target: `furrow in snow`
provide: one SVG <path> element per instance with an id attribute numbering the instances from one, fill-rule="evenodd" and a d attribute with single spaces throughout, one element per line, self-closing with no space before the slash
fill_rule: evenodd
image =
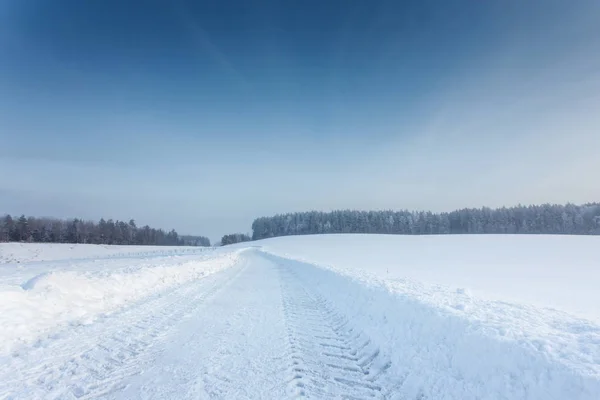
<path id="1" fill-rule="evenodd" d="M 179 328 L 158 358 L 143 374 L 133 377 L 124 391 L 112 393 L 108 398 L 121 399 L 127 398 L 146 399 L 166 398 L 179 399 L 286 399 L 287 360 L 285 327 L 281 302 L 281 293 L 278 274 L 272 263 L 251 252 L 245 254 L 241 263 L 246 266 L 237 278 L 233 279 L 204 307 L 195 311 Z"/>
<path id="2" fill-rule="evenodd" d="M 277 264 L 281 279 L 284 311 L 288 328 L 291 365 L 290 393 L 299 397 L 315 398 L 380 399 L 385 398 L 385 390 L 378 381 L 391 363 L 378 361 L 384 368 L 376 367 L 374 361 L 381 356 L 377 347 L 361 331 L 357 329 L 327 301 L 324 296 L 308 288 L 294 272 L 284 264 Z"/>
<path id="3" fill-rule="evenodd" d="M 20 398 L 91 398 L 106 394 L 123 387 L 127 378 L 137 374 L 156 358 L 161 351 L 160 341 L 175 325 L 217 293 L 227 281 L 235 278 L 242 271 L 239 266 L 153 296 L 122 311 L 97 321 L 93 325 L 72 327 L 55 333 L 48 338 L 38 341 L 35 347 L 15 353 L 3 360 L 0 370 L 0 398 L 9 398 L 17 393 Z"/>

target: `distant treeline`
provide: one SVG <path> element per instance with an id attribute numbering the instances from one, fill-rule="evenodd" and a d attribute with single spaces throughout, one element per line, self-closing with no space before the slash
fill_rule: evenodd
<path id="1" fill-rule="evenodd" d="M 482 208 L 464 209 L 446 213 L 399 211 L 362 211 L 344 210 L 329 212 L 301 212 L 258 218 L 252 224 L 253 240 L 279 236 L 336 233 L 370 233 L 415 235 L 438 234 L 555 234 L 596 235 L 600 234 L 600 203 L 590 203 L 583 205 L 552 205 L 504 207 L 496 209 Z"/>
<path id="2" fill-rule="evenodd" d="M 137 227 L 134 219 L 127 222 L 112 219 L 106 220 L 102 219 L 98 222 L 86 221 L 80 219 L 64 220 L 52 218 L 39 218 L 22 216 L 14 220 L 10 214 L 0 218 L 0 242 L 29 242 L 52 243 L 76 243 L 99 244 L 132 245 L 210 246 L 210 240 L 203 236 L 181 236 L 174 230 L 167 232 L 147 226 Z"/>
<path id="3" fill-rule="evenodd" d="M 253 240 L 252 239 L 249 235 L 245 234 L 238 233 L 234 234 L 228 234 L 223 236 L 221 240 L 221 245 L 223 246 L 231 244 L 249 241 Z"/>

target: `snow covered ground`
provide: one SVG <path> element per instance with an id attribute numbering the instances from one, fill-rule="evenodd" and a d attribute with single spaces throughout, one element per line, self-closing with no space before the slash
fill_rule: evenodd
<path id="1" fill-rule="evenodd" d="M 23 344 L 31 343 L 44 334 L 66 325 L 90 324 L 100 317 L 147 296 L 200 278 L 234 264 L 238 253 L 217 251 L 212 249 L 184 248 L 167 248 L 153 247 L 146 249 L 139 247 L 116 246 L 70 245 L 28 245 L 27 244 L 2 244 L 3 249 L 15 254 L 19 253 L 24 258 L 0 265 L 0 348 L 0 352 L 9 352 Z M 51 261 L 25 261 L 42 257 Z"/>
<path id="2" fill-rule="evenodd" d="M 368 235 L 320 235 L 281 237 L 252 243 L 280 255 L 330 268 L 338 272 L 370 282 L 375 281 L 424 285 L 431 289 L 463 290 L 474 297 L 554 308 L 573 314 L 600 321 L 600 236 L 522 235 L 443 235 L 424 236 Z M 418 287 L 414 295 L 419 296 L 422 289 Z"/>
<path id="3" fill-rule="evenodd" d="M 0 243 L 0 264 L 11 263 L 29 263 L 35 261 L 47 261 L 85 259 L 121 258 L 125 256 L 134 257 L 145 257 L 153 255 L 178 254 L 195 254 L 206 249 L 201 247 L 150 246 L 101 245 L 89 244 L 70 244 L 48 243 Z"/>
<path id="4" fill-rule="evenodd" d="M 465 236 L 415 237 L 372 235 L 330 235 L 278 238 L 207 250 L 195 254 L 143 253 L 133 257 L 126 249 L 112 256 L 96 259 L 77 250 L 44 262 L 17 260 L 0 267 L 0 398 L 29 399 L 51 398 L 172 399 L 222 398 L 227 399 L 337 398 L 348 399 L 600 399 L 600 293 L 593 288 L 599 284 L 599 238 L 546 236 Z"/>

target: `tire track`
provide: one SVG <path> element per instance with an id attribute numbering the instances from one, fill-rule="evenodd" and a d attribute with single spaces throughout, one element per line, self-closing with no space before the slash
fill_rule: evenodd
<path id="1" fill-rule="evenodd" d="M 381 382 L 391 364 L 381 356 L 379 349 L 364 333 L 359 330 L 322 295 L 313 290 L 296 275 L 292 269 L 280 264 L 276 265 L 281 278 L 283 308 L 288 328 L 289 350 L 291 359 L 289 387 L 289 393 L 294 397 L 327 399 L 331 398 L 354 399 L 385 399 L 387 393 Z"/>
<path id="2" fill-rule="evenodd" d="M 126 378 L 139 373 L 163 351 L 160 341 L 180 321 L 184 319 L 199 308 L 203 306 L 225 288 L 245 270 L 246 266 L 236 267 L 231 271 L 226 271 L 225 276 L 215 276 L 207 287 L 199 287 L 198 282 L 192 282 L 190 291 L 166 307 L 162 308 L 157 319 L 154 313 L 150 317 L 151 321 L 141 321 L 132 327 L 120 332 L 118 336 L 111 337 L 120 347 L 120 351 L 126 354 L 126 357 L 116 359 L 112 356 L 110 348 L 104 350 L 100 356 L 90 358 L 90 365 L 95 366 L 98 359 L 102 360 L 106 356 L 115 363 L 114 367 L 87 386 L 83 386 L 85 396 L 78 396 L 85 399 L 108 394 L 124 388 L 126 384 Z M 124 340 L 120 338 L 128 338 Z"/>
<path id="3" fill-rule="evenodd" d="M 87 326 L 72 326 L 52 335 L 51 339 L 42 341 L 27 354 L 17 354 L 1 371 L 0 398 L 10 398 L 12 392 L 28 398 L 92 398 L 105 395 L 122 388 L 126 379 L 141 372 L 163 350 L 160 344 L 176 324 L 213 297 L 246 268 L 244 266 L 234 266 L 229 269 L 152 296 Z"/>
<path id="4" fill-rule="evenodd" d="M 280 277 L 274 265 L 253 252 L 244 257 L 249 267 L 211 301 L 210 306 L 198 311 L 184 323 L 165 348 L 165 356 L 160 358 L 142 375 L 131 379 L 128 388 L 118 394 L 124 398 L 154 399 L 159 398 L 188 399 L 288 399 L 286 382 L 288 375 L 287 332 L 282 307 Z"/>

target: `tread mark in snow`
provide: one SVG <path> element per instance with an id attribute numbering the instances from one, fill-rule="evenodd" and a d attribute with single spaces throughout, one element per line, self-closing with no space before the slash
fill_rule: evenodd
<path id="1" fill-rule="evenodd" d="M 231 271 L 226 271 L 227 277 L 225 281 L 217 279 L 217 274 L 207 277 L 205 285 L 193 282 L 171 289 L 142 302 L 140 306 L 131 306 L 91 325 L 78 327 L 78 333 L 83 340 L 74 348 L 73 341 L 65 337 L 68 346 L 64 346 L 60 337 L 46 345 L 52 356 L 33 367 L 19 372 L 18 381 L 0 382 L 0 398 L 11 397 L 11 386 L 18 383 L 29 387 L 45 398 L 67 398 L 71 395 L 79 399 L 93 398 L 106 395 L 123 388 L 125 379 L 141 373 L 146 365 L 155 358 L 161 346 L 154 346 L 175 324 L 215 295 L 246 268 L 232 267 Z M 128 325 L 111 326 L 111 321 L 131 320 Z"/>
<path id="2" fill-rule="evenodd" d="M 364 333 L 356 330 L 345 316 L 337 311 L 323 296 L 309 289 L 307 284 L 289 268 L 278 263 L 277 267 L 281 277 L 283 307 L 287 325 L 289 345 L 292 363 L 290 384 L 292 395 L 309 398 L 338 398 L 354 400 L 369 398 L 384 399 L 386 394 L 378 383 L 391 364 L 380 359 L 378 364 L 384 364 L 383 368 L 373 365 L 381 356 L 379 350 Z"/>

